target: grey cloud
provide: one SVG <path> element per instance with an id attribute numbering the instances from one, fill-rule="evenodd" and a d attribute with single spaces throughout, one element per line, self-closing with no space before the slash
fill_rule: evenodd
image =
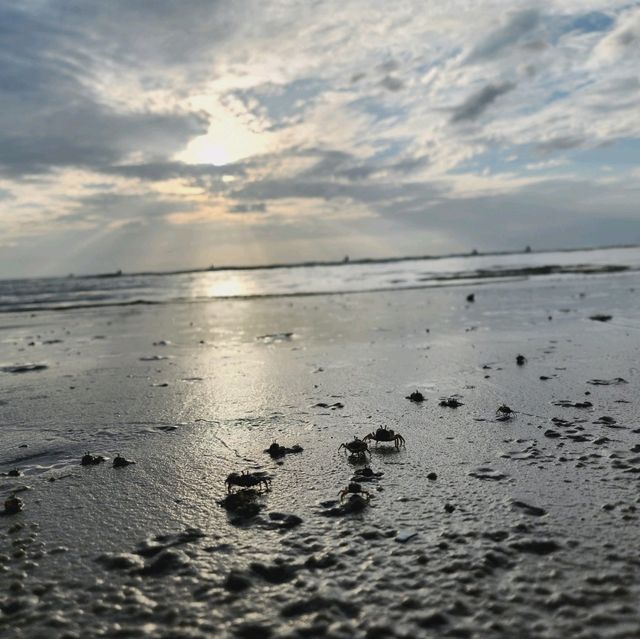
<path id="1" fill-rule="evenodd" d="M 149 156 L 162 156 L 169 145 L 174 152 L 192 138 L 205 132 L 208 124 L 206 119 L 201 113 L 143 111 L 135 112 L 120 111 L 100 102 L 90 87 L 100 58 L 96 53 L 96 25 L 89 21 L 94 11 L 103 4 L 77 4 L 61 2 L 56 5 L 45 3 L 31 13 L 26 3 L 20 8 L 0 6 L 0 96 L 3 126 L 0 135 L 0 172 L 13 177 L 19 177 L 47 172 L 57 167 L 71 166 L 89 168 L 121 161 L 134 152 Z M 70 12 L 68 16 L 63 9 L 67 4 Z M 114 40 L 110 45 L 116 48 L 119 41 Z"/>
<path id="2" fill-rule="evenodd" d="M 267 208 L 265 203 L 259 202 L 261 203 L 237 204 L 228 207 L 227 210 L 230 213 L 262 213 L 266 212 Z"/>
<path id="3" fill-rule="evenodd" d="M 579 136 L 561 136 L 538 143 L 535 147 L 536 151 L 541 154 L 546 154 L 558 151 L 570 150 L 580 146 L 586 142 L 586 138 Z"/>
<path id="4" fill-rule="evenodd" d="M 380 85 L 389 91 L 396 92 L 400 90 L 404 87 L 404 82 L 400 79 L 394 76 L 387 75 L 380 81 Z"/>
<path id="5" fill-rule="evenodd" d="M 220 178 L 226 175 L 240 176 L 245 175 L 246 169 L 243 164 L 237 163 L 220 166 L 208 164 L 189 164 L 181 162 L 171 161 L 169 162 L 154 162 L 134 164 L 125 164 L 103 167 L 102 172 L 110 174 L 152 182 L 181 178 L 181 179 Z"/>
<path id="6" fill-rule="evenodd" d="M 514 44 L 537 27 L 540 21 L 540 15 L 538 11 L 534 9 L 530 9 L 513 13 L 504 24 L 488 34 L 481 40 L 476 45 L 467 56 L 466 61 L 471 62 L 494 57 L 504 49 Z"/>
<path id="7" fill-rule="evenodd" d="M 451 120 L 454 123 L 466 120 L 471 120 L 476 118 L 482 114 L 497 98 L 513 90 L 517 86 L 512 82 L 506 82 L 499 84 L 489 84 L 470 96 L 454 110 Z"/>

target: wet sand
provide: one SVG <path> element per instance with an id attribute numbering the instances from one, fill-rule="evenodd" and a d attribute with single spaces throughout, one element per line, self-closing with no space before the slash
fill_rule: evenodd
<path id="1" fill-rule="evenodd" d="M 474 637 L 640 637 L 638 522 L 640 454 L 638 407 L 640 312 L 636 275 L 625 273 L 409 291 L 52 312 L 4 314 L 0 319 L 0 473 L 19 468 L 21 477 L 0 477 L 1 501 L 16 491 L 25 504 L 22 513 L 0 517 L 0 633 L 4 637 Z M 382 475 L 362 485 L 373 497 L 361 513 L 339 514 L 339 495 L 362 465 L 350 461 L 340 445 L 383 426 L 391 427 L 407 441 L 399 451 L 389 444 L 371 445 L 371 469 Z M 225 477 L 241 470 L 265 471 L 272 477 L 271 489 L 257 497 L 260 514 L 239 522 L 217 503 L 226 496 Z M 275 440 L 285 446 L 301 445 L 303 452 L 273 459 L 263 451 Z M 81 467 L 80 459 L 86 451 L 108 458 L 103 464 Z M 137 463 L 123 468 L 111 467 L 117 453 Z M 405 399 L 416 389 L 425 395 L 422 403 Z M 455 408 L 439 404 L 452 396 L 463 404 Z M 513 410 L 499 421 L 501 404 Z M 590 320 L 594 315 L 611 315 L 608 321 Z"/>

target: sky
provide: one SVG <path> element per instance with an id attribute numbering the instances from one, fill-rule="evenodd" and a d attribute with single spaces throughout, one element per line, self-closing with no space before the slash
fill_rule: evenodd
<path id="1" fill-rule="evenodd" d="M 544 0 L 539 1 L 387 0 L 219 0 L 0 0 L 0 277 L 170 269 L 246 264 L 462 252 L 640 243 L 640 1 Z"/>

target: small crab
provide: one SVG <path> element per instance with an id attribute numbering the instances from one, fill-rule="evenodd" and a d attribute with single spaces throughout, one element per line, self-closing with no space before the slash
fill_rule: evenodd
<path id="1" fill-rule="evenodd" d="M 441 407 L 456 408 L 464 404 L 455 397 L 456 396 L 452 396 L 447 398 L 441 398 L 439 404 Z"/>
<path id="2" fill-rule="evenodd" d="M 368 502 L 372 495 L 367 491 L 363 489 L 360 483 L 354 482 L 350 482 L 347 487 L 340 491 L 340 501 L 342 502 L 347 495 L 358 495 L 367 500 Z"/>
<path id="3" fill-rule="evenodd" d="M 367 444 L 364 440 L 357 438 L 359 437 L 354 437 L 353 441 L 341 444 L 338 450 L 343 448 L 354 457 L 363 457 L 367 454 L 371 455 Z"/>
<path id="4" fill-rule="evenodd" d="M 113 467 L 116 468 L 124 467 L 136 463 L 133 461 L 127 460 L 127 459 L 123 457 L 118 453 L 117 454 L 113 461 Z"/>
<path id="5" fill-rule="evenodd" d="M 270 490 L 271 479 L 265 472 L 253 472 L 243 471 L 240 473 L 230 473 L 225 480 L 228 492 L 231 492 L 233 485 L 244 489 L 258 487 L 259 489 Z"/>
<path id="6" fill-rule="evenodd" d="M 512 418 L 517 413 L 515 411 L 505 404 L 501 404 L 496 411 L 498 421 L 506 421 Z"/>
<path id="7" fill-rule="evenodd" d="M 283 457 L 287 454 L 303 452 L 303 448 L 300 445 L 296 444 L 291 448 L 281 445 L 274 441 L 264 452 L 268 454 L 275 459 Z"/>
<path id="8" fill-rule="evenodd" d="M 81 465 L 84 466 L 93 465 L 97 465 L 107 460 L 103 456 L 97 455 L 93 455 L 88 452 L 86 452 L 83 456 L 81 460 Z"/>
<path id="9" fill-rule="evenodd" d="M 408 396 L 406 398 L 413 402 L 418 403 L 425 401 L 424 395 L 419 391 L 417 390 L 413 392 Z"/>
<path id="10" fill-rule="evenodd" d="M 362 441 L 366 442 L 370 440 L 375 441 L 376 445 L 380 442 L 394 442 L 396 450 L 405 445 L 405 439 L 400 434 L 396 434 L 394 430 L 384 427 L 380 427 L 374 432 L 370 433 L 364 437 Z"/>

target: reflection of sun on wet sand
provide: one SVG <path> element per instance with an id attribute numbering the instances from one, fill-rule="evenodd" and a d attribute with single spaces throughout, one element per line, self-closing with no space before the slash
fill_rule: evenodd
<path id="1" fill-rule="evenodd" d="M 607 273 L 579 278 L 492 283 L 481 286 L 291 298 L 270 298 L 2 315 L 0 498 L 5 507 L 0 520 L 0 632 L 3 637 L 103 635 L 281 637 L 564 636 L 634 636 L 640 627 L 637 513 L 638 440 L 636 351 L 640 300 L 633 294 L 634 273 Z"/>

